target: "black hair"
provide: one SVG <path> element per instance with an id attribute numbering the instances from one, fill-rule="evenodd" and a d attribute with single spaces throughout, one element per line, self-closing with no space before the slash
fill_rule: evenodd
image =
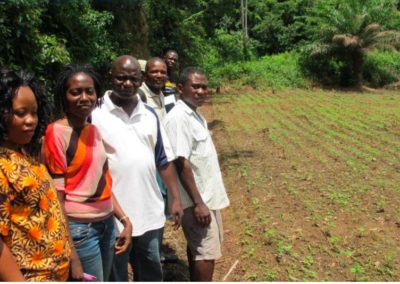
<path id="1" fill-rule="evenodd" d="M 184 68 L 180 75 L 178 83 L 184 85 L 189 79 L 189 77 L 190 75 L 195 73 L 196 74 L 205 75 L 205 74 L 204 70 L 199 67 L 194 67 L 190 66 L 185 68 Z"/>
<path id="2" fill-rule="evenodd" d="M 165 62 L 162 58 L 158 57 L 154 57 L 147 60 L 145 67 L 145 74 L 149 71 L 150 65 L 154 63 L 155 62 L 159 62 L 163 63 L 167 68 L 167 66 Z"/>
<path id="3" fill-rule="evenodd" d="M 4 142 L 8 139 L 7 135 L 8 121 L 11 114 L 12 116 L 12 103 L 17 93 L 19 88 L 23 86 L 28 87 L 32 90 L 36 100 L 38 108 L 37 111 L 38 119 L 38 123 L 31 141 L 26 145 L 24 145 L 24 148 L 30 155 L 35 156 L 40 152 L 40 141 L 46 129 L 49 119 L 49 106 L 47 102 L 45 92 L 42 86 L 32 73 L 29 73 L 25 71 L 16 72 L 8 69 L 1 69 L 0 74 L 0 142 Z"/>
<path id="4" fill-rule="evenodd" d="M 104 94 L 104 90 L 102 82 L 99 74 L 95 70 L 92 65 L 88 64 L 78 64 L 74 65 L 70 65 L 66 66 L 64 70 L 60 73 L 57 79 L 54 90 L 54 99 L 55 111 L 54 118 L 57 119 L 64 117 L 66 114 L 67 109 L 66 104 L 66 96 L 68 88 L 69 80 L 72 76 L 79 73 L 83 73 L 89 75 L 93 80 L 96 93 L 97 97 L 96 106 L 99 106 L 102 102 L 102 98 Z"/>
<path id="5" fill-rule="evenodd" d="M 173 52 L 174 53 L 178 55 L 179 56 L 178 52 L 174 49 L 170 48 L 166 48 L 168 49 L 165 49 L 163 55 L 164 53 L 164 57 L 169 53 Z"/>

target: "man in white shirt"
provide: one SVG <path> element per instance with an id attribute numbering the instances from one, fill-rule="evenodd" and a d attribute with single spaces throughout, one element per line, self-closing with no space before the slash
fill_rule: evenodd
<path id="1" fill-rule="evenodd" d="M 180 224 L 182 216 L 182 210 L 179 192 L 177 185 L 174 164 L 170 162 L 176 158 L 164 147 L 168 142 L 164 129 L 153 109 L 140 100 L 137 92 L 142 82 L 140 66 L 137 60 L 133 57 L 125 55 L 117 58 L 112 65 L 112 90 L 107 91 L 104 97 L 104 103 L 92 112 L 92 121 L 98 128 L 102 135 L 109 163 L 109 167 L 113 180 L 113 191 L 121 206 L 133 224 L 132 245 L 130 250 L 123 254 L 116 255 L 114 260 L 113 277 L 115 281 L 128 281 L 128 274 L 127 267 L 130 262 L 134 272 L 134 281 L 162 281 L 162 272 L 160 260 L 159 248 L 161 233 L 165 223 L 164 208 L 164 202 L 156 180 L 156 170 L 158 169 L 163 180 L 167 186 L 172 200 L 170 211 L 174 218 L 176 226 Z"/>
<path id="2" fill-rule="evenodd" d="M 224 186 L 218 160 L 217 154 L 204 118 L 201 114 L 197 112 L 197 107 L 203 104 L 207 94 L 208 81 L 203 71 L 195 67 L 188 67 L 182 71 L 178 84 L 180 99 L 175 106 L 167 115 L 165 122 L 165 128 L 176 156 L 178 157 L 175 163 L 180 181 L 179 185 L 184 213 L 182 225 L 188 246 L 187 250 L 188 256 L 190 277 L 190 281 L 212 281 L 215 260 L 221 256 L 221 246 L 223 229 L 220 210 L 228 206 L 229 202 Z"/>

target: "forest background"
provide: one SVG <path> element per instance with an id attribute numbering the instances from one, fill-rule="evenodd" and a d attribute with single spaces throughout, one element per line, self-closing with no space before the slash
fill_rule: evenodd
<path id="1" fill-rule="evenodd" d="M 249 85 L 255 88 L 308 87 L 318 84 L 326 86 L 355 87 L 359 88 L 366 85 L 370 87 L 395 86 L 399 79 L 400 69 L 399 41 L 400 19 L 399 14 L 400 2 L 396 0 L 184 0 L 68 0 L 1 0 L 0 8 L 0 66 L 16 69 L 24 68 L 33 71 L 43 79 L 51 90 L 55 77 L 65 64 L 81 62 L 93 64 L 103 76 L 107 76 L 111 62 L 117 55 L 128 54 L 144 59 L 154 56 L 162 56 L 165 49 L 172 48 L 179 52 L 181 68 L 188 65 L 197 65 L 205 68 L 210 77 L 212 86 L 217 87 L 228 81 L 232 84 Z"/>

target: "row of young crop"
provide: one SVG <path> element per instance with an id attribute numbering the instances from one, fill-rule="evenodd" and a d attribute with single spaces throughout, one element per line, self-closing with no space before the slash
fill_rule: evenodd
<path id="1" fill-rule="evenodd" d="M 396 140 L 400 132 L 384 128 L 396 116 L 394 104 L 398 104 L 394 94 L 361 96 L 357 94 L 313 93 L 280 91 L 276 92 L 254 92 L 247 94 L 225 95 L 214 100 L 215 117 L 224 122 L 226 118 L 230 123 L 224 123 L 224 144 L 231 153 L 236 151 L 236 155 L 222 157 L 224 167 L 240 195 L 240 206 L 234 209 L 242 228 L 240 235 L 243 264 L 244 280 L 272 281 L 277 280 L 305 281 L 342 280 L 394 280 L 399 263 L 394 260 L 397 255 L 392 236 L 385 240 L 374 237 L 371 225 L 365 221 L 370 220 L 383 230 L 379 225 L 382 220 L 393 225 L 396 219 L 394 208 L 398 198 L 400 174 L 393 165 L 399 157 L 400 144 Z M 274 149 L 285 157 L 268 156 L 265 148 Z M 281 163 L 282 172 L 270 167 L 269 163 Z M 311 236 L 323 234 L 323 239 L 316 242 Z M 306 227 L 296 231 L 302 218 Z M 327 270 L 327 259 L 336 265 Z M 248 139 L 235 139 L 238 135 L 248 137 Z M 242 153 L 253 153 L 249 157 Z M 284 222 L 287 226 L 279 227 Z"/>

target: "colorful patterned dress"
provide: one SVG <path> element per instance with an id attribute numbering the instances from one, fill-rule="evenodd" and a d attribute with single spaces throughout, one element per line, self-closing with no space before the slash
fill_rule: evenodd
<path id="1" fill-rule="evenodd" d="M 0 235 L 14 256 L 25 278 L 29 281 L 66 281 L 68 277 L 71 249 L 69 241 L 66 220 L 63 213 L 51 178 L 47 171 L 45 166 L 27 156 L 12 150 L 0 147 Z"/>

